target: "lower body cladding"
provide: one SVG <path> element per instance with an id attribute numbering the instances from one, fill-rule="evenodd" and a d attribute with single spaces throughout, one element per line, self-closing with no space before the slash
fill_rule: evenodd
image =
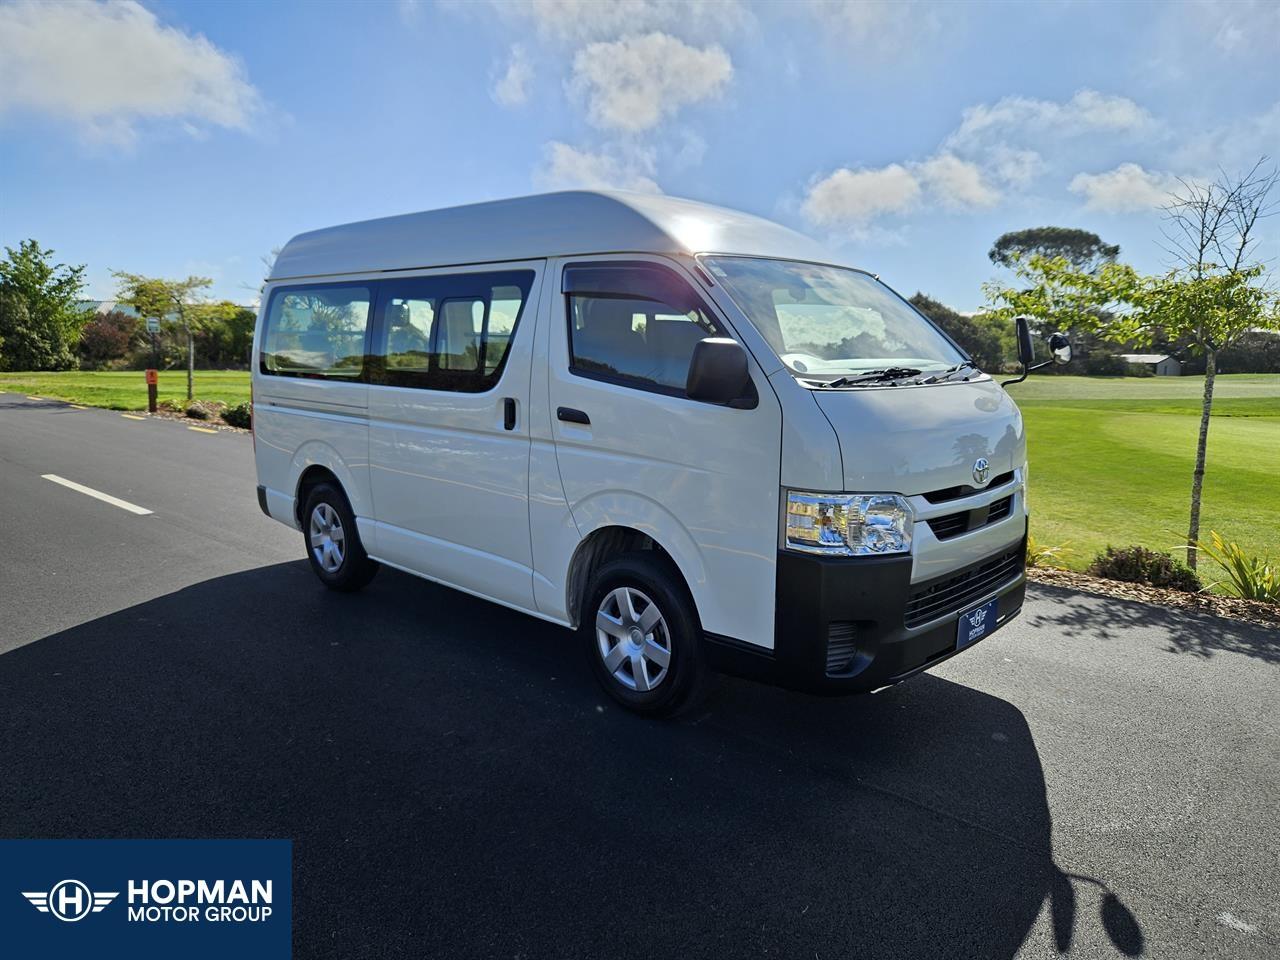
<path id="1" fill-rule="evenodd" d="M 836 558 L 781 551 L 778 556 L 774 650 L 770 651 L 708 633 L 706 651 L 713 666 L 725 672 L 812 693 L 834 694 L 868 692 L 899 682 L 960 652 L 1016 617 L 1024 601 L 1026 538 L 968 566 L 922 583 L 911 583 L 911 556 Z"/>

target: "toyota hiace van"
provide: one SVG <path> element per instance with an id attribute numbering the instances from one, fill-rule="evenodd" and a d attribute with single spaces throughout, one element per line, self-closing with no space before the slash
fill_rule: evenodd
<path id="1" fill-rule="evenodd" d="M 685 200 L 607 192 L 563 192 L 354 223 L 297 235 L 280 252 L 263 295 L 254 344 L 253 413 L 259 502 L 265 514 L 300 530 L 311 567 L 324 586 L 345 592 L 363 587 L 385 564 L 577 631 L 602 685 L 618 701 L 642 713 L 669 715 L 694 703 L 708 672 L 722 671 L 816 692 L 864 692 L 895 684 L 972 646 L 1018 615 L 1023 602 L 1027 521 L 1026 448 L 1021 415 L 1007 393 L 939 329 L 871 273 L 844 265 L 815 241 L 761 218 Z M 1025 362 L 1031 349 L 1025 324 L 1019 329 Z"/>

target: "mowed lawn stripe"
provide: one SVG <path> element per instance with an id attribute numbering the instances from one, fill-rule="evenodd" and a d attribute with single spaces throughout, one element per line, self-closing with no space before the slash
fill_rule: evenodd
<path id="1" fill-rule="evenodd" d="M 1106 545 L 1140 544 L 1181 555 L 1185 545 L 1200 400 L 1141 398 L 1133 393 L 1134 384 L 1151 384 L 1153 392 L 1170 392 L 1170 387 L 1147 380 L 1080 382 L 1080 378 L 1044 378 L 1064 382 L 1040 384 L 1039 398 L 1016 397 L 1024 413 L 1030 449 L 1032 533 L 1043 545 L 1069 544 L 1068 565 L 1081 570 Z M 1213 529 L 1253 553 L 1280 557 L 1280 526 L 1275 518 L 1280 489 L 1280 376 L 1263 381 L 1253 377 L 1245 384 L 1249 397 L 1229 396 L 1217 402 L 1210 428 L 1201 522 L 1202 537 Z M 1175 388 L 1189 393 L 1203 388 L 1203 380 L 1187 378 Z M 1200 568 L 1206 580 L 1216 580 L 1222 573 L 1208 562 Z M 1116 396 L 1108 403 L 1097 394 L 1110 384 Z M 1228 393 L 1238 393 L 1234 378 L 1225 378 Z M 1074 392 L 1078 388 L 1090 397 L 1082 401 Z M 1044 396 L 1052 386 L 1059 395 Z"/>
<path id="2" fill-rule="evenodd" d="M 60 399 L 82 404 L 124 411 L 146 410 L 148 401 L 143 371 L 67 371 L 63 372 L 0 373 L 0 391 L 10 391 L 31 395 L 31 399 Z M 232 405 L 248 401 L 250 397 L 249 374 L 245 371 L 195 371 L 194 392 L 197 399 L 222 402 Z M 160 371 L 158 382 L 158 400 L 181 404 L 186 400 L 186 370 Z"/>

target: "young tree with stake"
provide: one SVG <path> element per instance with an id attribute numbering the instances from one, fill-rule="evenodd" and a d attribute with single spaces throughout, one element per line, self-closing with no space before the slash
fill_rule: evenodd
<path id="1" fill-rule="evenodd" d="M 1254 257 L 1259 223 L 1277 209 L 1270 195 L 1280 176 L 1275 168 L 1267 169 L 1265 157 L 1244 175 L 1232 178 L 1224 174 L 1211 184 L 1183 180 L 1165 208 L 1165 235 L 1176 264 L 1164 275 L 1144 277 L 1125 264 L 1108 263 L 1095 270 L 1082 270 L 1064 257 L 1033 256 L 1013 259 L 1011 267 L 1027 287 L 1018 290 L 988 284 L 987 293 L 1002 314 L 1029 313 L 1058 325 L 1088 328 L 1115 342 L 1147 347 L 1158 340 L 1183 344 L 1206 357 L 1206 371 L 1192 485 L 1187 542 L 1187 565 L 1195 570 L 1208 436 L 1219 353 L 1251 330 L 1280 329 L 1280 313 L 1275 292 L 1265 283 L 1265 265 Z"/>
<path id="2" fill-rule="evenodd" d="M 207 315 L 196 296 L 213 284 L 210 278 L 190 276 L 184 280 L 167 280 L 147 277 L 120 271 L 112 271 L 119 286 L 119 299 L 135 308 L 144 319 L 155 319 L 161 322 L 173 322 L 182 329 L 186 337 L 188 361 L 187 366 L 187 401 L 193 400 L 194 358 L 195 354 L 194 331 L 204 323 Z"/>

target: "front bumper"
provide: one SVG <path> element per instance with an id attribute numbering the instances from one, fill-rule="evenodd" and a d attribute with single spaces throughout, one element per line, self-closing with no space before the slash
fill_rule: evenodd
<path id="1" fill-rule="evenodd" d="M 911 556 L 834 558 L 780 551 L 778 555 L 774 650 L 708 634 L 706 648 L 713 666 L 724 672 L 815 693 L 865 693 L 900 681 L 955 655 L 958 614 L 998 597 L 996 630 L 1019 614 L 1024 600 L 1026 538 L 965 568 L 913 585 Z"/>

